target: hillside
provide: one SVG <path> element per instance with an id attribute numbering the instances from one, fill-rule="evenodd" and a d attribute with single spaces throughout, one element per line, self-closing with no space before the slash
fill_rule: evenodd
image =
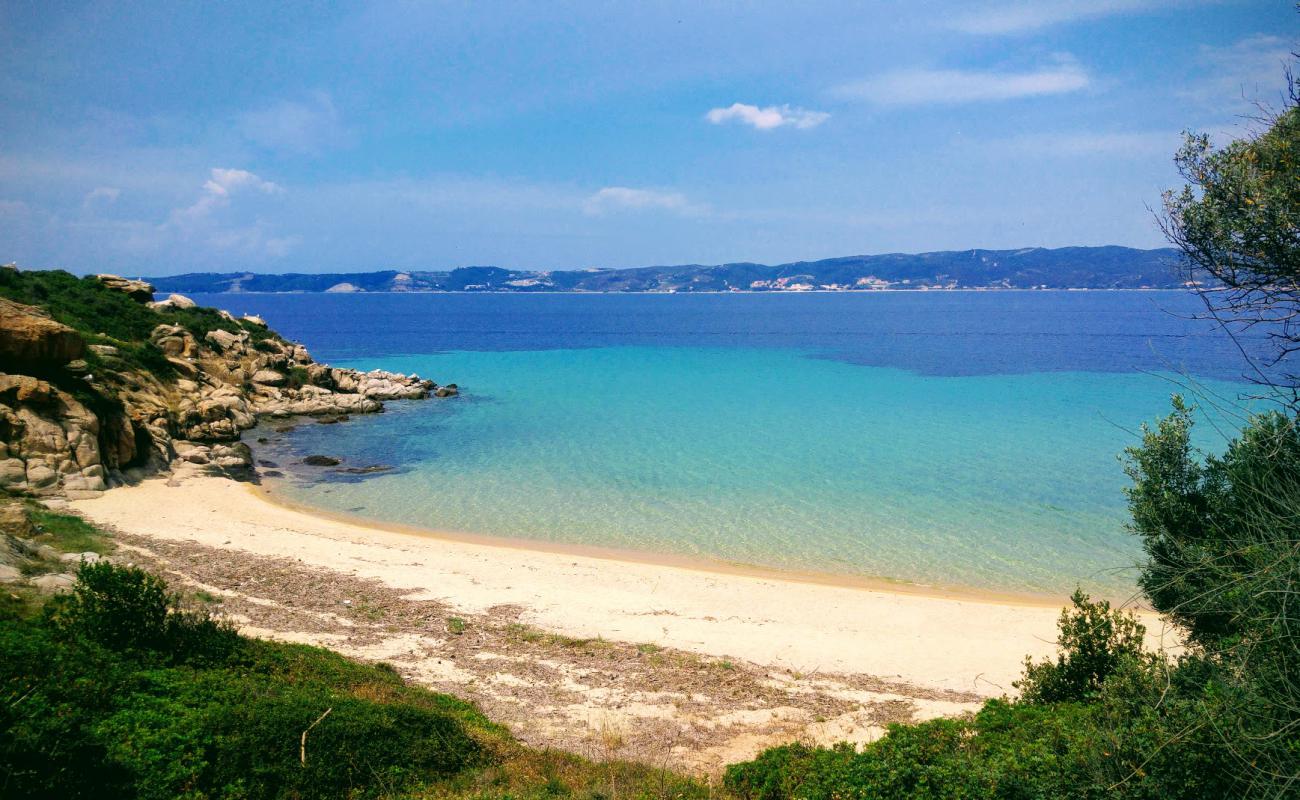
<path id="1" fill-rule="evenodd" d="M 1097 289 L 1176 288 L 1184 285 L 1177 268 L 1177 251 L 1169 248 L 1150 250 L 1110 246 L 1046 249 L 944 251 L 915 254 L 862 255 L 776 265 L 742 263 L 560 271 L 512 270 L 488 265 L 441 271 L 388 271 L 314 274 L 193 273 L 155 279 L 155 285 L 162 292 L 486 292 L 702 292 L 988 288 L 1080 288 Z"/>

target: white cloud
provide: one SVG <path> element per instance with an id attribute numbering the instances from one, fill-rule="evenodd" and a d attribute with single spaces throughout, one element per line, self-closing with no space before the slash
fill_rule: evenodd
<path id="1" fill-rule="evenodd" d="M 1224 47 L 1202 46 L 1197 57 L 1204 75 L 1180 92 L 1181 96 L 1212 108 L 1246 110 L 1257 102 L 1277 105 L 1286 89 L 1284 68 L 1293 61 L 1291 44 L 1281 37 L 1270 35 L 1254 35 Z"/>
<path id="2" fill-rule="evenodd" d="M 1070 93 L 1086 88 L 1091 83 L 1087 72 L 1071 59 L 1063 58 L 1057 65 L 1027 72 L 924 69 L 898 70 L 837 87 L 832 92 L 843 98 L 863 100 L 884 106 L 933 105 L 996 101 Z"/>
<path id="3" fill-rule="evenodd" d="M 737 102 L 726 108 L 715 108 L 706 113 L 706 119 L 713 124 L 722 124 L 733 121 L 749 125 L 760 130 L 768 130 L 789 125 L 797 129 L 808 129 L 816 127 L 830 118 L 828 113 L 792 107 L 788 105 L 760 107 Z"/>
<path id="4" fill-rule="evenodd" d="M 946 21 L 946 27 L 966 33 L 981 35 L 1010 34 L 1036 30 L 1054 25 L 1114 15 L 1170 8 L 1190 4 L 1176 0 L 1033 0 L 1035 1 L 985 6 L 956 16 Z"/>
<path id="5" fill-rule="evenodd" d="M 196 221 L 207 217 L 212 211 L 230 205 L 230 196 L 248 190 L 252 190 L 267 194 L 276 194 L 284 190 L 276 184 L 265 180 L 251 172 L 239 169 L 211 168 L 210 178 L 203 184 L 201 195 L 191 206 L 173 212 L 172 221 L 180 223 Z"/>
<path id="6" fill-rule="evenodd" d="M 1181 143 L 1181 133 L 1171 131 L 1107 132 L 1081 132 L 1028 134 L 1011 137 L 990 143 L 993 150 L 1000 156 L 1025 155 L 1023 156 L 1072 158 L 1091 156 L 1105 156 L 1111 158 L 1135 158 L 1148 159 L 1166 157 L 1170 159 Z"/>
<path id="7" fill-rule="evenodd" d="M 273 150 L 314 155 L 338 145 L 347 140 L 347 132 L 341 121 L 340 116 L 329 94 L 324 92 L 314 92 L 304 101 L 282 101 L 269 106 L 242 114 L 236 119 L 236 127 L 241 135 L 258 145 Z"/>
<path id="8" fill-rule="evenodd" d="M 98 203 L 107 204 L 112 204 L 120 197 L 121 191 L 117 187 L 101 186 L 92 190 L 86 194 L 83 200 L 83 206 L 88 207 Z"/>
<path id="9" fill-rule="evenodd" d="M 254 225 L 213 231 L 207 238 L 207 242 L 213 249 L 249 256 L 264 256 L 272 258 L 279 258 L 288 254 L 301 243 L 301 238 L 296 236 L 278 237 L 270 235 L 265 225 L 260 223 Z"/>
<path id="10" fill-rule="evenodd" d="M 682 193 L 624 187 L 605 187 L 589 196 L 584 203 L 584 211 L 589 215 L 601 215 L 608 212 L 624 210 L 648 210 L 667 211 L 688 215 L 702 213 L 704 209 L 689 202 Z"/>

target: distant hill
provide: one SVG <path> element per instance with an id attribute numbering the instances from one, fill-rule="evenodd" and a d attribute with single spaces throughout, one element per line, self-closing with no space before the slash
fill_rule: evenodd
<path id="1" fill-rule="evenodd" d="M 195 273 L 152 279 L 159 292 L 524 292 L 547 291 L 580 292 L 692 292 L 1000 288 L 1086 288 L 1090 289 L 1175 288 L 1184 285 L 1177 269 L 1178 251 L 1170 248 L 1149 250 L 1106 246 L 1007 250 L 975 250 L 853 256 L 776 265 L 744 263 L 559 271 L 532 271 L 479 266 L 440 271 L 388 271 L 314 274 Z"/>

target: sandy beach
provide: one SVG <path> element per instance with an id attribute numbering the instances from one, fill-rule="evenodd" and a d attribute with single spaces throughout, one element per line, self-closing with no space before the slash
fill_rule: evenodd
<path id="1" fill-rule="evenodd" d="M 123 552 L 165 570 L 171 580 L 224 597 L 223 610 L 252 634 L 325 645 L 357 657 L 393 661 L 415 680 L 474 699 L 527 739 L 580 749 L 614 741 L 641 758 L 657 746 L 676 752 L 671 759 L 707 771 L 777 740 L 873 739 L 887 722 L 972 711 L 983 698 L 1011 692 L 1025 657 L 1052 654 L 1059 603 L 898 591 L 513 547 L 365 525 L 288 507 L 268 498 L 264 487 L 198 475 L 180 481 L 157 479 L 70 504 L 77 512 L 118 532 Z M 638 744 L 634 732 L 650 736 L 645 721 L 655 721 L 659 733 Z M 1145 619 L 1155 641 L 1163 630 L 1155 617 Z M 721 685 L 738 694 L 729 701 L 712 695 Z M 447 632 L 453 614 L 469 631 Z M 629 730 L 611 739 L 610 727 Z"/>

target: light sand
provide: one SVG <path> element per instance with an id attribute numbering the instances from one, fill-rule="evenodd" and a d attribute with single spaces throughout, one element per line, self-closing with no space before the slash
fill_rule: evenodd
<path id="1" fill-rule="evenodd" d="M 1052 654 L 1059 605 L 885 591 L 509 547 L 388 530 L 301 511 L 268 500 L 261 488 L 220 478 L 192 477 L 177 484 L 160 479 L 110 491 L 100 499 L 76 501 L 71 507 L 93 520 L 148 539 L 193 543 L 268 557 L 293 559 L 307 566 L 380 582 L 414 599 L 436 600 L 468 614 L 483 614 L 497 606 L 519 606 L 521 622 L 565 635 L 662 646 L 710 656 L 734 658 L 804 674 L 833 673 L 864 674 L 923 687 L 993 696 L 1010 691 L 1026 657 Z M 1156 636 L 1163 630 L 1157 619 L 1147 620 Z"/>

